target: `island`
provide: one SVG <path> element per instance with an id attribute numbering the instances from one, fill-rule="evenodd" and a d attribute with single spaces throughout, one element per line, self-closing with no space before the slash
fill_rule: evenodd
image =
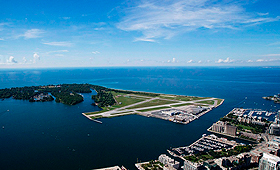
<path id="1" fill-rule="evenodd" d="M 95 104 L 103 110 L 94 112 L 82 113 L 85 116 L 91 120 L 94 120 L 100 118 L 107 118 L 126 115 L 132 114 L 136 114 L 148 117 L 153 117 L 162 119 L 182 124 L 187 124 L 222 104 L 224 100 L 222 99 L 207 97 L 184 96 L 182 95 L 171 95 L 165 94 L 144 92 L 123 90 L 112 89 L 106 88 L 106 90 L 103 90 L 92 97 L 96 103 Z"/>
<path id="2" fill-rule="evenodd" d="M 280 103 L 280 94 L 278 94 L 276 95 L 270 96 L 262 97 L 263 99 L 270 100 L 274 101 L 276 103 Z"/>
<path id="3" fill-rule="evenodd" d="M 176 123 L 187 124 L 222 104 L 224 100 L 219 98 L 203 97 L 176 95 L 155 93 L 135 91 L 122 90 L 107 88 L 102 86 L 89 84 L 61 84 L 57 85 L 32 86 L 28 87 L 17 87 L 2 89 L 0 89 L 0 99 L 11 98 L 19 100 L 28 100 L 31 102 L 42 102 L 53 101 L 69 105 L 76 105 L 84 100 L 82 93 L 91 93 L 95 90 L 96 94 L 91 97 L 93 101 L 92 105 L 97 106 L 102 109 L 101 111 L 82 113 L 86 117 L 91 120 L 100 121 L 94 120 L 100 118 L 106 118 L 126 115 L 131 114 L 136 114 L 149 117 L 153 117 L 171 121 Z"/>
<path id="4" fill-rule="evenodd" d="M 3 101 L 5 98 L 9 98 L 12 97 L 13 99 L 22 100 L 28 100 L 31 102 L 40 102 L 53 101 L 55 97 L 56 102 L 65 104 L 70 105 L 74 105 L 83 101 L 84 100 L 81 94 L 79 93 L 92 93 L 91 88 L 98 89 L 102 88 L 101 87 L 88 84 L 62 84 L 60 85 L 53 85 L 39 86 L 21 87 L 17 87 L 2 89 L 0 89 L 0 97 Z"/>

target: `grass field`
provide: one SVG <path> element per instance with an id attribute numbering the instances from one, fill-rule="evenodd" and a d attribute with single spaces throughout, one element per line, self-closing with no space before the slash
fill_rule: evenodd
<path id="1" fill-rule="evenodd" d="M 99 111 L 91 112 L 84 113 L 87 115 L 97 114 L 105 112 L 112 110 L 115 110 L 113 109 L 118 108 L 118 106 L 114 106 L 110 107 L 102 107 L 103 110 Z"/>
<path id="2" fill-rule="evenodd" d="M 191 101 L 196 100 L 207 99 L 207 97 L 201 97 L 187 96 L 178 96 L 166 95 L 162 95 L 158 97 L 160 97 L 160 98 L 173 100 L 186 101 Z"/>
<path id="3" fill-rule="evenodd" d="M 128 111 L 124 112 L 113 113 L 110 115 L 117 115 L 127 113 L 135 113 L 132 111 Z"/>
<path id="4" fill-rule="evenodd" d="M 120 107 L 121 107 L 129 105 L 140 102 L 145 100 L 146 99 L 141 99 L 128 96 L 115 96 L 115 98 L 119 104 L 120 102 L 122 103 L 117 105 Z"/>
<path id="5" fill-rule="evenodd" d="M 218 99 L 218 101 L 217 105 L 222 104 L 220 103 L 224 100 L 222 99 Z"/>
<path id="6" fill-rule="evenodd" d="M 204 101 L 197 102 L 195 103 L 200 103 L 204 104 L 213 105 L 214 104 L 214 100 L 208 100 Z"/>
<path id="7" fill-rule="evenodd" d="M 96 116 L 92 116 L 89 118 L 94 119 L 103 118 L 103 116 L 102 115 L 98 115 Z"/>
<path id="8" fill-rule="evenodd" d="M 164 100 L 156 99 L 145 103 L 143 103 L 132 107 L 126 108 L 129 109 L 133 109 L 146 107 L 155 106 L 167 104 L 177 103 L 173 101 Z"/>
<path id="9" fill-rule="evenodd" d="M 136 111 L 144 112 L 151 111 L 164 109 L 171 108 L 171 107 L 166 106 L 164 107 L 160 107 L 148 109 L 138 110 Z"/>
<path id="10" fill-rule="evenodd" d="M 183 104 L 171 105 L 173 107 L 178 107 L 192 105 L 196 105 L 193 103 L 185 103 Z"/>

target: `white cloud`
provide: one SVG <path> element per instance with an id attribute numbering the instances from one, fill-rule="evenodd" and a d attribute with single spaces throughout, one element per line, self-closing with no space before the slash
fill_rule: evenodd
<path id="1" fill-rule="evenodd" d="M 55 54 L 55 56 L 59 57 L 63 57 L 65 55 L 63 54 Z"/>
<path id="2" fill-rule="evenodd" d="M 198 63 L 202 63 L 202 60 L 199 60 Z"/>
<path id="3" fill-rule="evenodd" d="M 100 54 L 100 52 L 98 51 L 94 51 L 91 53 L 96 54 Z"/>
<path id="4" fill-rule="evenodd" d="M 268 11 L 267 13 L 257 13 L 258 15 L 263 16 L 269 15 Z"/>
<path id="5" fill-rule="evenodd" d="M 231 59 L 228 57 L 229 58 L 224 59 L 226 60 L 220 59 L 217 61 L 215 62 L 218 63 L 232 63 L 236 60 Z"/>
<path id="6" fill-rule="evenodd" d="M 6 26 L 11 25 L 8 23 L 0 23 L 0 31 L 3 31 Z"/>
<path id="7" fill-rule="evenodd" d="M 42 44 L 53 46 L 58 46 L 69 47 L 73 45 L 71 42 L 67 42 L 64 41 L 60 42 L 46 42 Z"/>
<path id="8" fill-rule="evenodd" d="M 247 60 L 248 63 L 252 63 L 254 61 L 252 60 Z"/>
<path id="9" fill-rule="evenodd" d="M 67 20 L 71 19 L 71 17 L 62 17 L 62 19 Z"/>
<path id="10" fill-rule="evenodd" d="M 36 53 L 34 53 L 33 58 L 33 63 L 36 63 L 39 59 L 40 61 L 40 56 Z"/>
<path id="11" fill-rule="evenodd" d="M 275 46 L 280 45 L 280 42 L 276 42 L 268 44 L 268 46 Z"/>
<path id="12" fill-rule="evenodd" d="M 135 42 L 138 41 L 152 42 L 156 42 L 155 41 L 154 39 L 146 38 L 142 38 L 144 37 L 140 38 L 135 38 L 134 42 L 135 40 Z"/>
<path id="13" fill-rule="evenodd" d="M 260 59 L 256 60 L 256 62 L 273 62 L 280 61 L 280 59 Z"/>
<path id="14" fill-rule="evenodd" d="M 17 62 L 13 56 L 10 56 L 8 60 L 7 59 L 7 63 L 11 64 L 16 63 L 17 63 Z"/>
<path id="15" fill-rule="evenodd" d="M 249 26 L 255 24 L 278 21 L 280 17 L 273 18 L 269 18 L 266 13 L 262 15 L 261 14 L 247 13 L 240 2 L 232 1 L 222 2 L 224 1 L 199 0 L 166 0 L 162 1 L 154 0 L 143 0 L 134 7 L 126 8 L 124 11 L 125 15 L 117 25 L 118 28 L 125 31 L 136 31 L 141 32 L 143 36 L 135 38 L 135 41 L 145 41 L 154 42 L 156 38 L 163 38 L 168 39 L 178 34 L 199 29 L 199 28 L 214 29 L 236 29 L 245 26 Z"/>
<path id="16" fill-rule="evenodd" d="M 267 54 L 265 55 L 262 56 L 273 57 L 280 57 L 280 54 Z"/>
<path id="17" fill-rule="evenodd" d="M 28 30 L 23 34 L 17 36 L 16 38 L 23 37 L 26 39 L 29 39 L 42 37 L 42 34 L 46 32 L 45 31 L 38 29 L 31 29 L 29 30 Z"/>
<path id="18" fill-rule="evenodd" d="M 51 51 L 45 53 L 47 54 L 58 53 L 66 53 L 70 51 L 67 50 L 59 50 L 55 51 Z"/>
<path id="19" fill-rule="evenodd" d="M 26 63 L 27 61 L 26 57 L 23 57 L 23 63 Z"/>
<path id="20" fill-rule="evenodd" d="M 187 61 L 187 63 L 191 63 L 195 62 L 191 59 L 192 60 Z"/>
<path id="21" fill-rule="evenodd" d="M 175 63 L 176 62 L 176 58 L 173 58 L 172 61 L 172 63 Z"/>

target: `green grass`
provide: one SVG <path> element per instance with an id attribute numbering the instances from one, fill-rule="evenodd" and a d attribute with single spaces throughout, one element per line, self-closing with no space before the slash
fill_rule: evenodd
<path id="1" fill-rule="evenodd" d="M 175 100 L 184 101 L 191 101 L 198 100 L 207 99 L 210 97 L 201 97 L 187 96 L 183 96 L 173 95 L 175 96 L 171 95 L 169 96 L 167 95 L 161 95 L 158 97 L 165 99 Z"/>
<path id="2" fill-rule="evenodd" d="M 112 106 L 114 107 L 105 107 L 101 108 L 104 110 L 93 112 L 88 112 L 84 114 L 88 115 L 97 114 L 109 111 L 114 109 L 117 107 Z"/>
<path id="3" fill-rule="evenodd" d="M 144 92 L 130 91 L 125 91 L 129 93 L 120 92 L 122 91 L 117 92 L 113 91 L 109 91 L 114 95 L 114 94 L 121 95 L 133 95 L 145 97 L 151 98 L 152 97 L 156 97 L 160 95 L 161 94 L 156 93 Z"/>
<path id="4" fill-rule="evenodd" d="M 102 115 L 98 115 L 96 116 L 92 116 L 89 118 L 94 119 L 103 118 L 103 116 Z"/>
<path id="5" fill-rule="evenodd" d="M 115 96 L 115 98 L 117 101 L 119 103 L 121 102 L 122 104 L 118 104 L 117 106 L 121 107 L 129 105 L 140 102 L 145 100 L 146 99 L 141 99 L 128 96 L 118 96 L 120 97 Z"/>
<path id="6" fill-rule="evenodd" d="M 197 162 L 206 160 L 211 159 L 223 157 L 228 157 L 233 155 L 237 155 L 241 153 L 250 151 L 252 148 L 252 146 L 248 145 L 244 145 L 246 146 L 235 146 L 235 147 L 231 149 L 227 149 L 227 150 L 223 148 L 221 151 L 216 152 L 212 150 L 209 151 L 205 153 L 206 152 L 199 152 L 193 155 L 185 156 L 184 158 L 188 160 L 193 162 Z"/>
<path id="7" fill-rule="evenodd" d="M 132 111 L 129 111 L 125 112 L 121 112 L 109 114 L 112 115 L 117 115 L 127 113 L 135 113 Z"/>
<path id="8" fill-rule="evenodd" d="M 193 103 L 185 103 L 183 104 L 171 105 L 173 107 L 177 107 L 191 105 L 196 105 Z"/>
<path id="9" fill-rule="evenodd" d="M 197 102 L 195 103 L 200 103 L 204 104 L 213 105 L 214 104 L 214 100 L 208 100 L 204 101 Z"/>
<path id="10" fill-rule="evenodd" d="M 251 131 L 255 129 L 254 127 L 247 126 L 239 124 L 238 126 L 237 124 L 237 127 L 241 127 L 242 129 L 246 129 Z"/>
<path id="11" fill-rule="evenodd" d="M 145 103 L 143 103 L 132 107 L 126 108 L 129 109 L 141 108 L 146 107 L 155 106 L 167 104 L 175 103 L 177 102 L 165 100 L 156 99 Z"/>
<path id="12" fill-rule="evenodd" d="M 164 99 L 177 100 L 175 98 L 176 96 L 169 95 L 171 96 L 167 95 L 160 95 L 159 97 L 163 99 Z"/>
<path id="13" fill-rule="evenodd" d="M 160 107 L 148 109 L 138 110 L 136 111 L 144 112 L 156 110 L 167 109 L 167 108 L 171 108 L 172 107 L 165 106 L 164 107 Z"/>
<path id="14" fill-rule="evenodd" d="M 222 99 L 218 99 L 218 101 L 217 105 L 218 105 L 224 100 Z"/>

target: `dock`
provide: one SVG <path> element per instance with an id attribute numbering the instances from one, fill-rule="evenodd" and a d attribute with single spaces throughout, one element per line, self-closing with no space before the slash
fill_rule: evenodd
<path id="1" fill-rule="evenodd" d="M 89 120 L 102 124 L 102 122 L 98 120 L 93 119 L 89 116 L 84 113 L 81 114 L 83 115 L 89 119 Z"/>
<path id="2" fill-rule="evenodd" d="M 92 121 L 94 121 L 98 123 L 102 124 L 102 122 L 98 120 L 93 119 Z"/>

